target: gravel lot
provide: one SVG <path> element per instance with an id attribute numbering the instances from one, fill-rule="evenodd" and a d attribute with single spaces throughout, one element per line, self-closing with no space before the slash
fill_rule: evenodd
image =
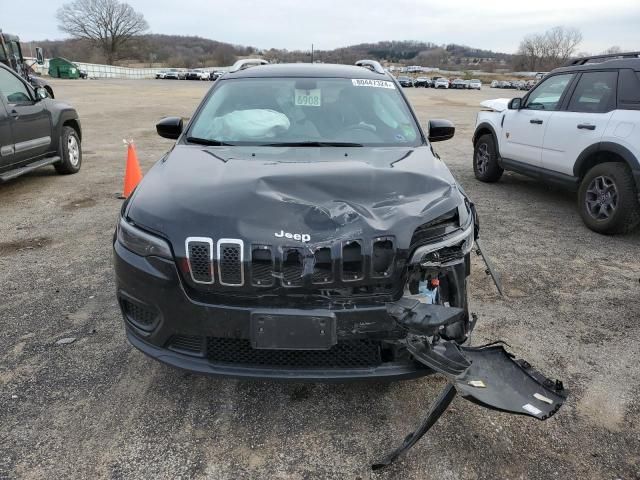
<path id="1" fill-rule="evenodd" d="M 155 134 L 155 121 L 166 115 L 189 116 L 211 83 L 166 81 L 59 81 L 53 82 L 57 98 L 69 101 L 80 113 L 84 131 L 84 167 L 78 175 L 60 177 L 49 167 L 0 186 L 0 478 L 438 478 L 442 479 L 545 478 L 625 479 L 640 478 L 640 321 L 640 233 L 610 238 L 586 230 L 578 216 L 574 194 L 552 189 L 515 174 L 506 174 L 501 182 L 489 186 L 475 181 L 471 166 L 473 125 L 480 100 L 516 94 L 510 90 L 454 91 L 408 88 L 408 94 L 421 119 L 448 118 L 458 126 L 455 139 L 435 146 L 479 208 L 484 243 L 503 279 L 506 297 L 500 298 L 476 258 L 472 278 L 472 308 L 480 317 L 472 343 L 501 339 L 545 374 L 562 379 L 572 396 L 558 414 L 546 422 L 489 411 L 458 398 L 436 426 L 399 463 L 380 473 L 370 473 L 369 464 L 398 444 L 419 422 L 444 383 L 442 376 L 390 384 L 295 384 L 240 381 L 201 377 L 174 370 L 148 359 L 127 343 L 114 295 L 110 242 L 121 202 L 115 197 L 122 187 L 125 151 L 122 138 L 134 138 L 144 172 L 172 145 Z M 76 337 L 75 342 L 57 346 L 58 339 Z"/>

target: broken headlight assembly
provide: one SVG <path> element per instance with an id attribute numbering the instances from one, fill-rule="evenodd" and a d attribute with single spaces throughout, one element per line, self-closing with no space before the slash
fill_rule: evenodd
<path id="1" fill-rule="evenodd" d="M 416 248 L 411 258 L 410 263 L 419 265 L 423 267 L 438 266 L 444 266 L 458 262 L 464 259 L 464 257 L 472 251 L 474 243 L 474 234 L 475 230 L 474 225 L 473 216 L 470 215 L 466 226 L 462 227 L 457 231 Z"/>
<path id="2" fill-rule="evenodd" d="M 154 256 L 172 260 L 173 256 L 168 242 L 156 236 L 150 234 L 134 226 L 121 217 L 117 227 L 117 241 L 128 250 L 140 256 L 147 257 Z"/>

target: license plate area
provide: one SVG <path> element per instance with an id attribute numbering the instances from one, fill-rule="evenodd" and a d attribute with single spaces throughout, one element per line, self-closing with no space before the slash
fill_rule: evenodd
<path id="1" fill-rule="evenodd" d="M 335 314 L 325 310 L 308 311 L 303 315 L 298 312 L 281 312 L 277 313 L 254 311 L 250 319 L 250 339 L 252 347 L 257 349 L 292 350 L 327 350 L 337 343 L 336 324 Z"/>

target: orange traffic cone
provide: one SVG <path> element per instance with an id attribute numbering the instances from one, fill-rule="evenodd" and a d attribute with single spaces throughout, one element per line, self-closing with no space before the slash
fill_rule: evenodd
<path id="1" fill-rule="evenodd" d="M 129 196 L 142 179 L 142 175 L 137 156 L 136 150 L 132 140 L 126 142 L 128 146 L 124 184 L 123 193 L 120 198 L 125 199 L 129 197 Z"/>

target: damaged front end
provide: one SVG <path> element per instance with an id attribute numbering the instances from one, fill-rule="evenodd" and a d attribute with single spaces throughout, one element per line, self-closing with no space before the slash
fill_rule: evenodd
<path id="1" fill-rule="evenodd" d="M 400 446 L 381 460 L 371 466 L 375 470 L 388 466 L 415 444 L 437 421 L 458 393 L 467 400 L 490 409 L 533 417 L 544 420 L 554 415 L 566 400 L 567 394 L 560 380 L 552 380 L 533 369 L 528 362 L 516 359 L 498 342 L 478 347 L 463 346 L 475 323 L 475 315 L 469 316 L 466 295 L 466 280 L 470 263 L 469 255 L 474 247 L 487 266 L 486 273 L 492 277 L 498 290 L 502 295 L 502 288 L 491 264 L 482 251 L 478 240 L 479 226 L 475 209 L 470 205 L 474 224 L 460 232 L 455 239 L 449 238 L 445 244 L 434 242 L 416 249 L 412 255 L 409 279 L 404 297 L 386 306 L 388 313 L 407 334 L 404 340 L 407 349 L 415 360 L 447 378 L 448 383 L 431 407 L 425 419 L 417 429 L 406 437 Z"/>

